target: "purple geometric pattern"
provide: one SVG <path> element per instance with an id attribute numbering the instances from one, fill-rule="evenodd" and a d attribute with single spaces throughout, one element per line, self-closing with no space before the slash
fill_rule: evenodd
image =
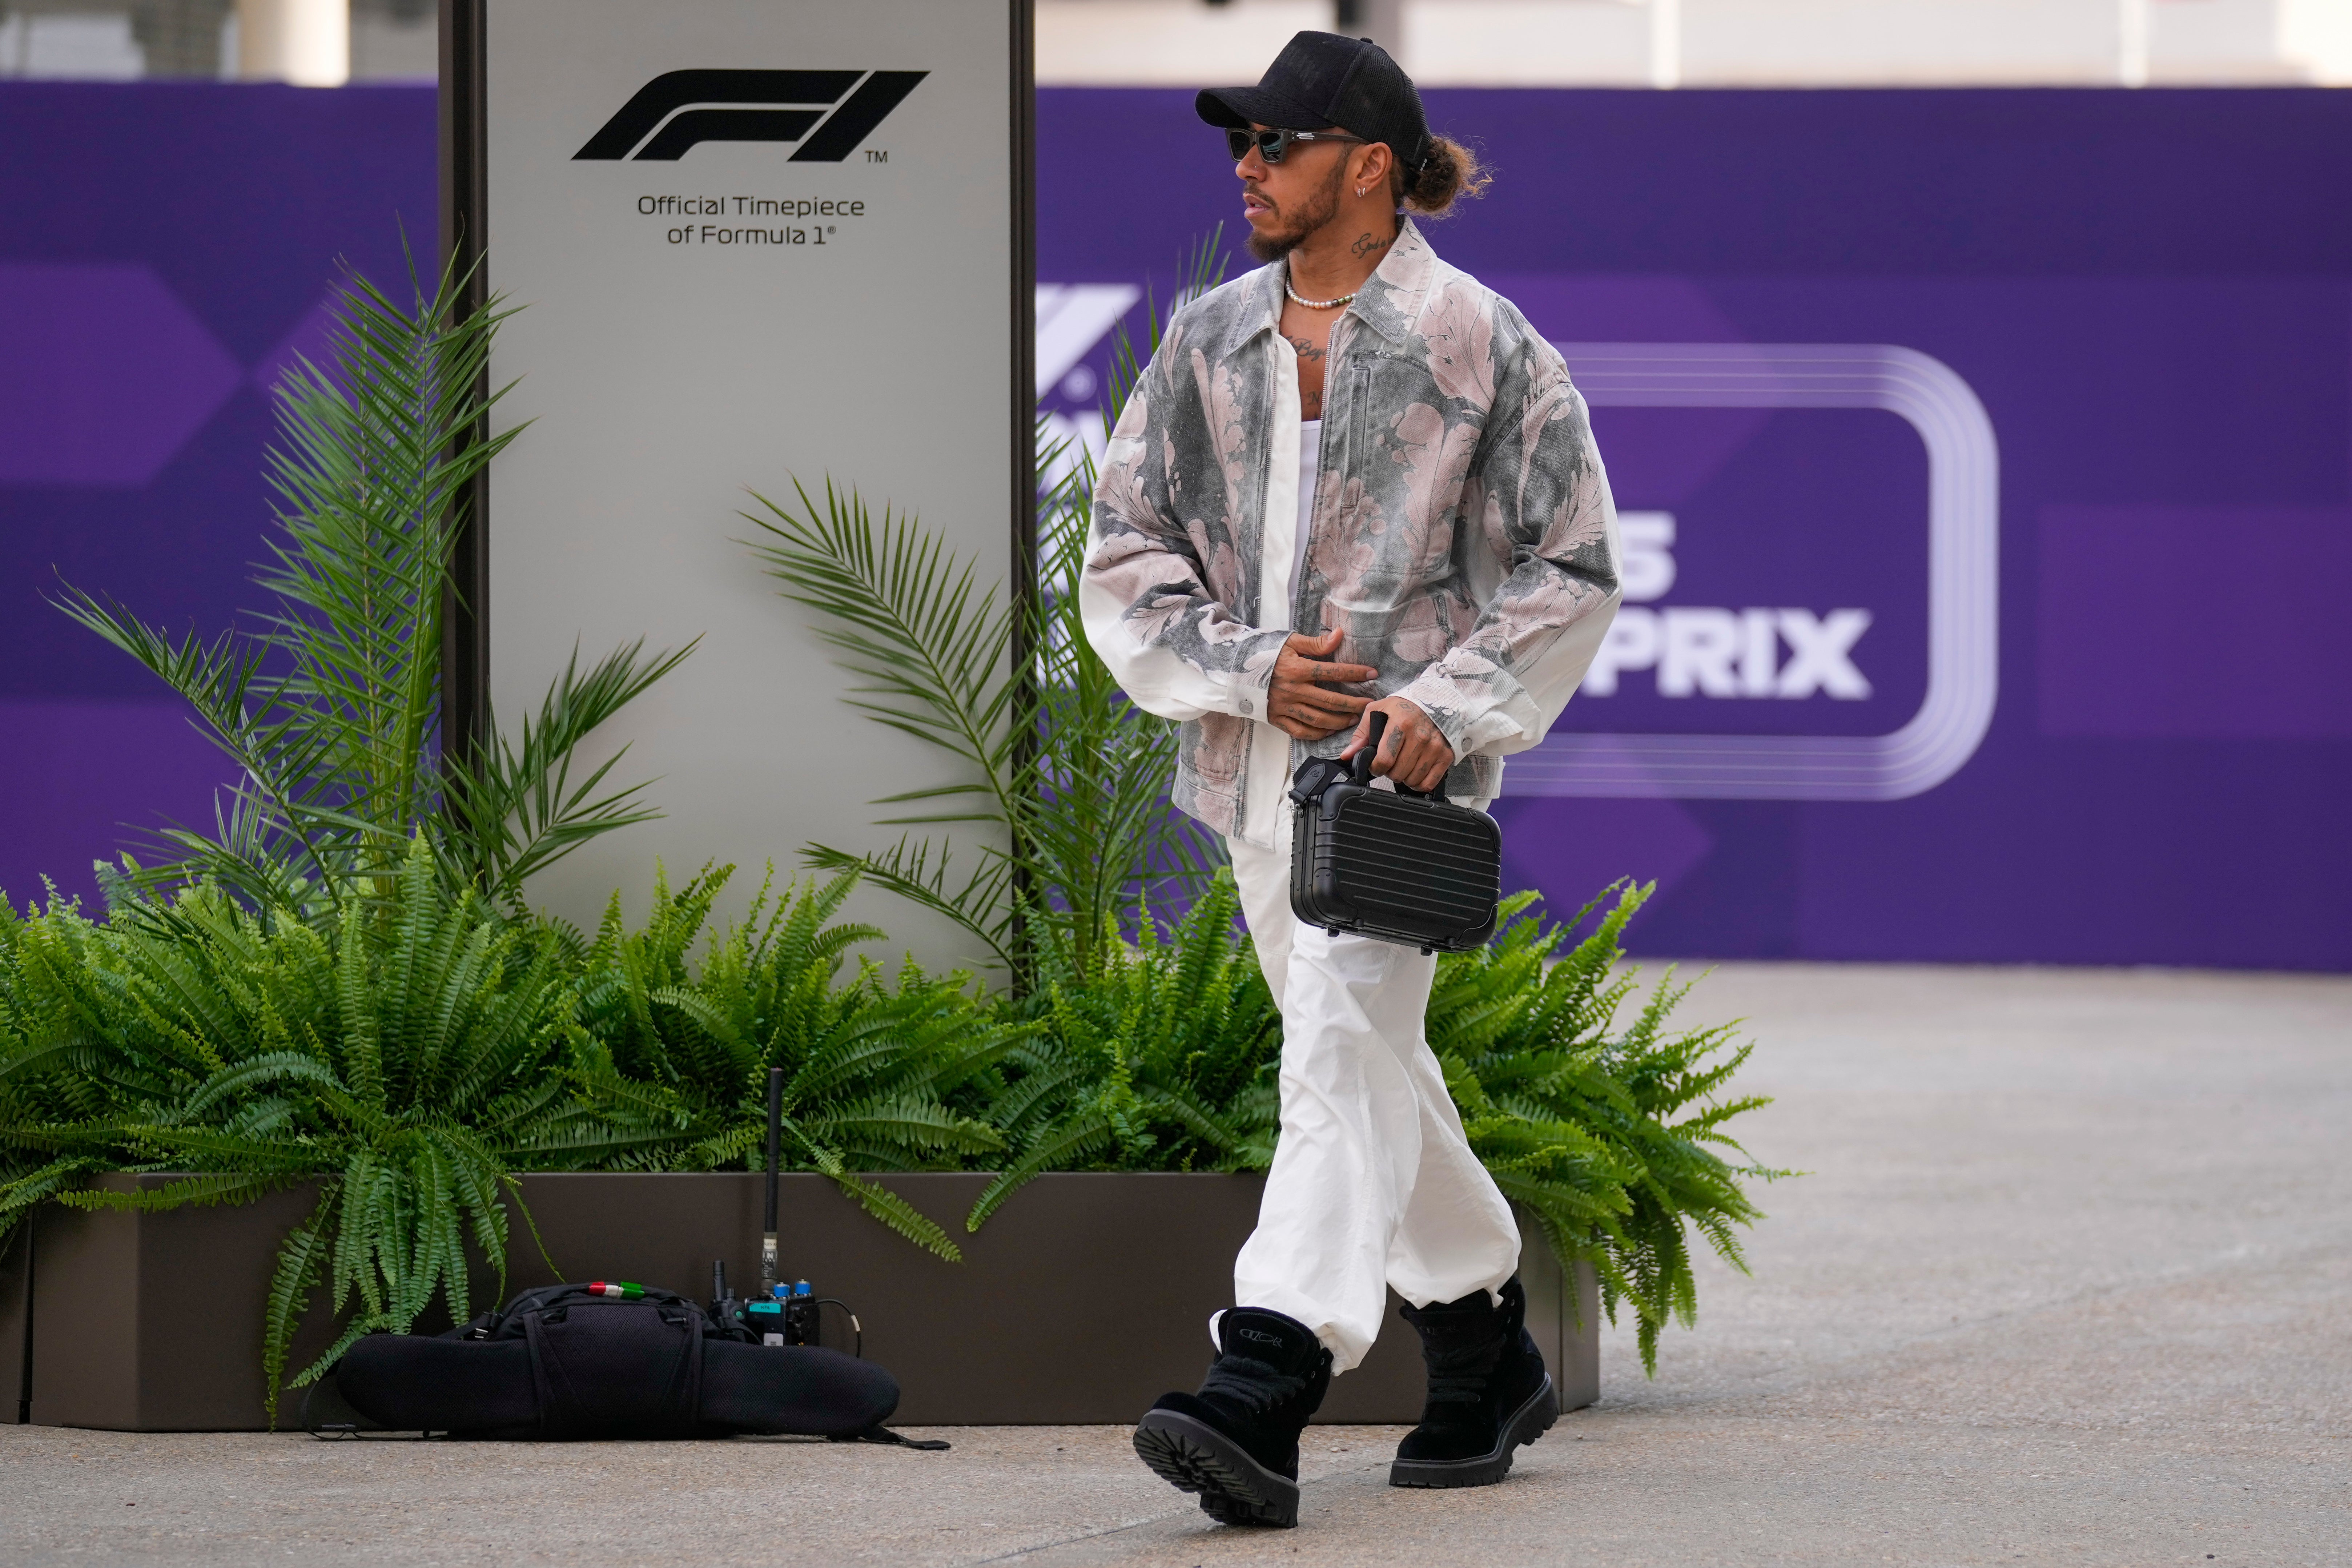
<path id="1" fill-rule="evenodd" d="M 250 371 L 248 380 L 256 390 L 266 395 L 272 394 L 285 374 L 303 361 L 322 372 L 331 364 L 330 345 L 336 294 L 330 289 L 293 324 L 283 339 Z"/>
<path id="2" fill-rule="evenodd" d="M 266 391 L 289 348 L 316 339 L 302 329 L 347 266 L 396 292 L 408 280 L 403 237 L 429 274 L 435 251 L 434 93 L 412 89 L 320 91 L 289 87 L 173 82 L 123 86 L 0 80 L 0 887 L 21 905 L 47 874 L 68 894 L 94 892 L 90 864 L 164 821 L 205 822 L 228 766 L 152 679 L 123 655 L 67 622 L 52 604 L 65 583 L 114 598 L 168 631 L 218 634 L 259 603 L 250 579 L 273 513 L 264 454 L 276 437 Z"/>
<path id="3" fill-rule="evenodd" d="M 0 264 L 0 483 L 138 487 L 147 483 L 209 418 L 241 381 L 239 366 L 147 266 L 108 264 L 77 266 Z"/>

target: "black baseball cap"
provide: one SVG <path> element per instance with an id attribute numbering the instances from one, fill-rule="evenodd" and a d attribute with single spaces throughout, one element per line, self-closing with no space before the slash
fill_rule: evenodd
<path id="1" fill-rule="evenodd" d="M 1196 112 L 1209 125 L 1244 129 L 1253 122 L 1277 129 L 1313 131 L 1335 125 L 1368 142 L 1386 142 L 1409 176 L 1418 175 L 1427 157 L 1430 141 L 1423 108 L 1413 83 L 1389 54 L 1371 40 L 1302 30 L 1285 47 L 1256 86 L 1201 90 L 1196 99 Z"/>

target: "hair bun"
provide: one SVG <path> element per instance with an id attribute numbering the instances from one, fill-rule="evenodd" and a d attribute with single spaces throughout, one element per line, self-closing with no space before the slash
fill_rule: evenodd
<path id="1" fill-rule="evenodd" d="M 1470 150 L 1447 137 L 1433 135 L 1429 140 L 1427 153 L 1419 171 L 1408 176 L 1401 163 L 1393 165 L 1392 193 L 1399 205 L 1424 216 L 1444 216 L 1458 199 L 1479 197 L 1492 180 Z"/>

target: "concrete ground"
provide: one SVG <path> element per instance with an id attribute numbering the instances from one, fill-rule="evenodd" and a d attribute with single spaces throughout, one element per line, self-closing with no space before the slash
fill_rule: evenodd
<path id="1" fill-rule="evenodd" d="M 1739 965 L 1722 968 L 1686 1005 L 1693 1017 L 1748 1016 L 1759 1045 L 1746 1082 L 1780 1098 L 1748 1128 L 1759 1158 L 1811 1173 L 1770 1189 L 1748 1247 L 1755 1276 L 1704 1268 L 1698 1330 L 1668 1334 L 1657 1379 L 1643 1380 L 1627 1331 L 1606 1336 L 1603 1403 L 1565 1418 L 1500 1487 L 1453 1493 L 1390 1489 L 1383 1481 L 1398 1428 L 1311 1429 L 1302 1527 L 1285 1533 L 1220 1529 L 1134 1462 L 1123 1428 L 960 1429 L 947 1455 L 782 1441 L 558 1447 L 250 1436 L 145 1436 L 0 1426 L 0 1563 L 709 1563 L 916 1564 L 1522 1564 L 2352 1563 L 2352 980 L 2147 973 Z"/>

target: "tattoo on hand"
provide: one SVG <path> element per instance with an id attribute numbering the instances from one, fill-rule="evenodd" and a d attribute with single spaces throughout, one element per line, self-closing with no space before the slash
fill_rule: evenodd
<path id="1" fill-rule="evenodd" d="M 1393 242 L 1392 238 L 1377 238 L 1369 231 L 1359 237 L 1351 247 L 1351 254 L 1358 258 L 1388 248 Z"/>

